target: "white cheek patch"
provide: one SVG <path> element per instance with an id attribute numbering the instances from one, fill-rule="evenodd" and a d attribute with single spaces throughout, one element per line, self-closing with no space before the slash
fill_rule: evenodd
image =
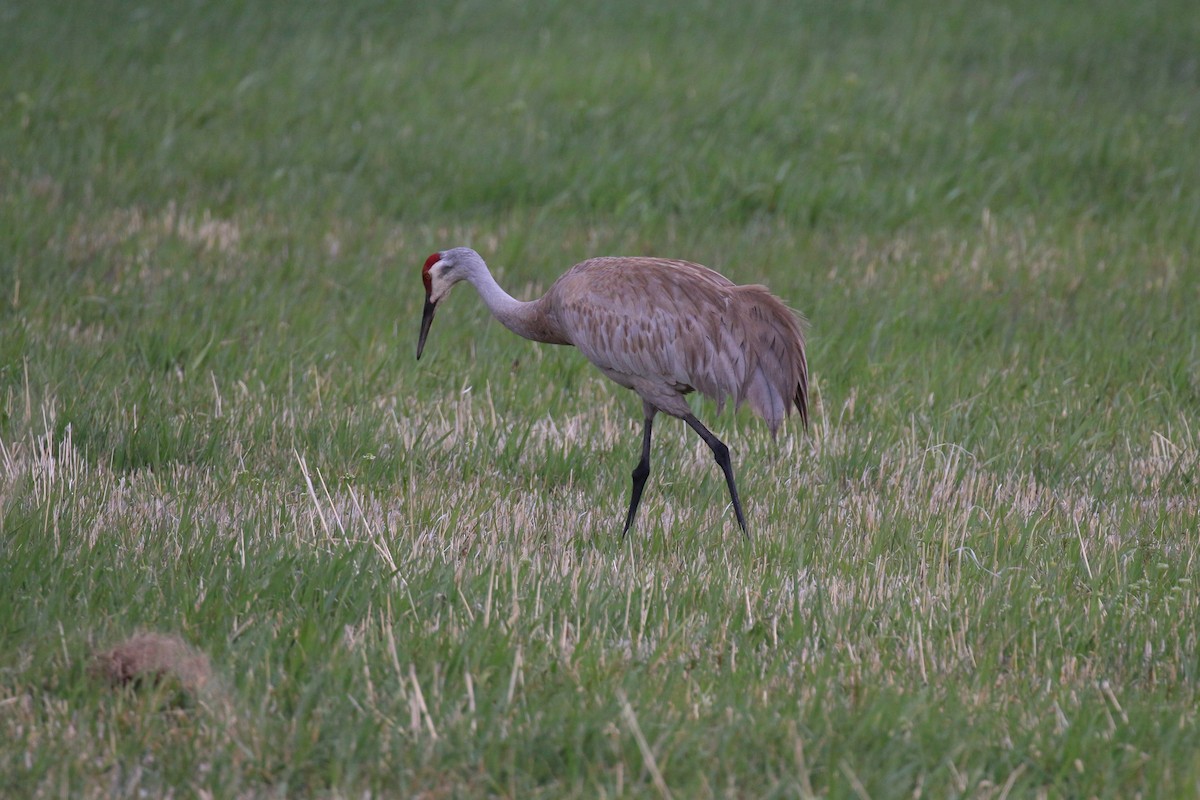
<path id="1" fill-rule="evenodd" d="M 447 280 L 444 274 L 442 267 L 444 262 L 439 262 L 430 272 L 431 282 L 430 300 L 436 303 L 445 297 L 453 286 L 452 282 Z"/>

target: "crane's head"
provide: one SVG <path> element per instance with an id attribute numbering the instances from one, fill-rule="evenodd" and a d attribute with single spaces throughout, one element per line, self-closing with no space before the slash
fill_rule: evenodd
<path id="1" fill-rule="evenodd" d="M 421 357 L 437 305 L 447 294 L 453 285 L 465 278 L 465 259 L 460 257 L 465 248 L 455 249 L 434 253 L 426 259 L 422 272 L 422 277 L 426 294 L 417 350 L 417 360 Z"/>

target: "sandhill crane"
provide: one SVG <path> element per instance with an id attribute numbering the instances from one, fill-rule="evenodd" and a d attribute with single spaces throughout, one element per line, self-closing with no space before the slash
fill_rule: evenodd
<path id="1" fill-rule="evenodd" d="M 659 411 L 684 420 L 708 445 L 725 477 L 736 516 L 744 535 L 749 538 L 727 446 L 695 417 L 683 396 L 695 390 L 722 405 L 731 396 L 738 407 L 745 401 L 768 424 L 773 436 L 794 405 L 807 429 L 807 365 L 803 332 L 798 317 L 761 285 L 736 285 L 715 271 L 690 262 L 644 257 L 591 258 L 568 269 L 540 299 L 525 302 L 514 299 L 499 286 L 481 256 L 471 248 L 459 247 L 429 255 L 422 272 L 426 296 L 416 355 L 421 357 L 436 308 L 456 283 L 465 280 L 474 286 L 494 317 L 512 332 L 538 342 L 575 346 L 607 377 L 639 394 L 643 402 L 644 422 L 641 458 L 632 473 L 632 494 L 622 536 L 626 536 L 636 513 L 649 472 L 652 422 Z"/>

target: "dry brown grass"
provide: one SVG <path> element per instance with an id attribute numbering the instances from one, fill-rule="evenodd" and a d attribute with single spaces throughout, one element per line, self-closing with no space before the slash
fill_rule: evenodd
<path id="1" fill-rule="evenodd" d="M 91 675 L 114 686 L 132 686 L 171 684 L 190 694 L 199 695 L 211 689 L 214 681 L 214 673 L 208 657 L 178 636 L 151 632 L 138 633 L 108 649 L 97 653 L 91 659 L 88 669 Z"/>

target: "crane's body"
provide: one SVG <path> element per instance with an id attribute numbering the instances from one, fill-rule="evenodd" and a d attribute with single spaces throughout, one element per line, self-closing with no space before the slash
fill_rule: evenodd
<path id="1" fill-rule="evenodd" d="M 738 286 L 711 269 L 690 262 L 644 257 L 595 258 L 577 264 L 562 275 L 540 299 L 516 301 L 498 285 L 481 257 L 470 248 L 456 248 L 431 255 L 422 270 L 427 294 L 417 353 L 419 359 L 436 307 L 456 282 L 470 281 L 498 321 L 522 337 L 544 343 L 573 345 L 611 380 L 636 392 L 643 399 L 644 425 L 642 457 L 633 473 L 633 492 L 624 531 L 632 524 L 648 473 L 652 421 L 658 411 L 685 420 L 709 446 L 724 472 L 739 525 L 747 529 L 726 446 L 694 417 L 684 397 L 695 390 L 721 404 L 731 398 L 737 406 L 745 402 L 766 421 L 773 434 L 795 407 L 806 426 L 808 418 L 807 389 L 808 375 L 804 337 L 799 318 L 761 285 Z"/>

